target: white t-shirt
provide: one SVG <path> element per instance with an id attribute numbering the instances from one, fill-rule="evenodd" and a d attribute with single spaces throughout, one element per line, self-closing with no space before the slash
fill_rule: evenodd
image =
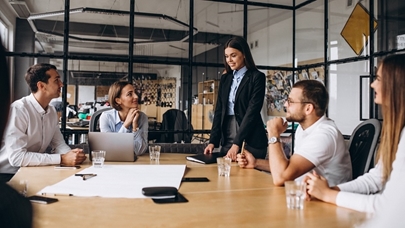
<path id="1" fill-rule="evenodd" d="M 364 212 L 378 212 L 379 216 L 380 216 L 391 211 L 396 207 L 397 202 L 402 202 L 402 207 L 405 203 L 405 183 L 404 179 L 405 175 L 405 127 L 401 133 L 401 137 L 398 146 L 395 159 L 392 165 L 392 171 L 388 180 L 384 186 L 382 179 L 382 163 L 379 161 L 375 168 L 372 169 L 367 173 L 350 182 L 339 185 L 340 191 L 337 196 L 336 201 L 336 205 Z"/>
<path id="2" fill-rule="evenodd" d="M 297 154 L 305 158 L 315 166 L 314 170 L 320 175 L 325 177 L 328 181 L 329 186 L 333 186 L 352 180 L 352 169 L 350 155 L 342 135 L 332 120 L 324 116 L 305 130 L 303 130 L 300 125 L 297 129 L 295 136 L 295 141 L 294 154 Z M 304 175 L 296 179 L 301 179 L 306 175 Z"/>
<path id="3" fill-rule="evenodd" d="M 60 164 L 61 160 L 60 154 L 64 154 L 71 150 L 64 140 L 59 127 L 58 118 L 55 108 L 49 104 L 48 110 L 44 110 L 32 94 L 12 103 L 10 109 L 10 113 L 0 152 L 0 173 L 14 173 L 18 170 L 20 166 L 38 166 L 56 164 Z M 44 153 L 49 146 L 53 149 L 53 154 Z"/>

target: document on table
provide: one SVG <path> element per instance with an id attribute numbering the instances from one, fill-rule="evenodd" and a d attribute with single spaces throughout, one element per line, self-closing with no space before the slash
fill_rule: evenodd
<path id="1" fill-rule="evenodd" d="M 85 180 L 80 176 L 73 175 L 53 185 L 46 187 L 37 193 L 40 195 L 42 194 L 69 195 L 87 197 L 92 197 L 96 196 L 100 197 L 123 198 L 147 198 L 142 193 L 142 188 L 146 187 L 163 186 L 170 186 L 179 188 L 185 169 L 186 165 L 104 165 L 104 168 L 98 168 L 90 167 L 81 171 L 77 174 L 96 174 L 98 175 Z"/>

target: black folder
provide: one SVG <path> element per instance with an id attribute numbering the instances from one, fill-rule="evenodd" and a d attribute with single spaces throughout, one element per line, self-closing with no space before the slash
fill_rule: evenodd
<path id="1" fill-rule="evenodd" d="M 199 154 L 191 156 L 187 156 L 186 159 L 190 161 L 196 162 L 204 164 L 208 164 L 217 163 L 216 158 L 219 157 L 224 156 L 219 154 L 221 153 L 212 153 L 210 154 Z"/>

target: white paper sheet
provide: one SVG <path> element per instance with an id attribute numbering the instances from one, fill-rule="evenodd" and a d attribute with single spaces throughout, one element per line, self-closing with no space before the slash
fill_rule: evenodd
<path id="1" fill-rule="evenodd" d="M 45 187 L 45 188 L 38 192 L 38 194 L 72 194 L 73 196 L 92 197 L 97 196 L 101 197 L 122 198 L 148 198 L 142 195 L 142 187 L 165 186 L 170 186 L 179 188 L 185 169 L 186 165 L 106 165 L 102 168 L 89 167 L 78 173 L 85 174 L 93 173 L 98 175 L 84 181 L 81 176 L 71 176 L 53 185 Z"/>

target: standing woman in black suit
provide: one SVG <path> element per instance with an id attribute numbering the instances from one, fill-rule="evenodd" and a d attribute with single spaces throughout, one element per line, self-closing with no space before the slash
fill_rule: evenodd
<path id="1" fill-rule="evenodd" d="M 204 150 L 205 154 L 212 153 L 214 148 L 222 145 L 220 152 L 236 161 L 236 155 L 241 149 L 243 142 L 245 142 L 245 149 L 252 153 L 257 158 L 265 158 L 267 151 L 267 138 L 262 118 L 260 113 L 263 105 L 265 93 L 265 75 L 257 69 L 253 59 L 247 42 L 241 37 L 233 37 L 227 41 L 224 47 L 224 63 L 226 72 L 222 76 L 220 81 L 217 101 L 215 109 L 215 113 L 208 146 Z"/>

